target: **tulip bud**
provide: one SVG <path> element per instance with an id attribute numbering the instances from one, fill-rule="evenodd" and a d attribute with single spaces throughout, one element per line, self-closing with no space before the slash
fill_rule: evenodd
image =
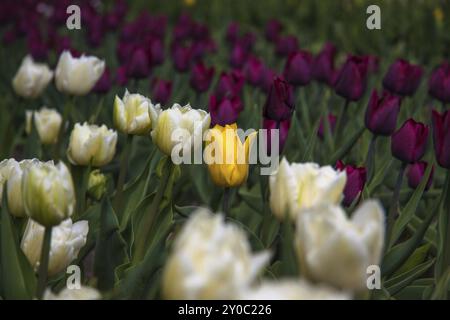
<path id="1" fill-rule="evenodd" d="M 278 38 L 283 28 L 282 24 L 278 21 L 278 20 L 272 19 L 268 21 L 265 28 L 265 35 L 266 39 L 270 42 L 275 42 Z"/>
<path id="2" fill-rule="evenodd" d="M 240 95 L 242 88 L 244 84 L 244 77 L 240 71 L 235 70 L 228 73 L 223 72 L 220 76 L 217 84 L 215 89 L 215 93 L 218 99 L 222 99 L 225 97 L 232 97 Z"/>
<path id="3" fill-rule="evenodd" d="M 141 135 L 145 135 L 149 133 L 152 127 L 152 124 L 150 114 L 154 114 L 154 118 L 158 116 L 160 112 L 160 105 L 153 105 L 149 99 L 139 94 L 131 94 L 126 90 L 122 100 L 117 96 L 115 97 L 113 118 L 115 127 L 121 132 L 126 134 Z"/>
<path id="4" fill-rule="evenodd" d="M 391 137 L 391 151 L 393 156 L 404 162 L 411 163 L 416 162 L 422 158 L 426 150 L 427 141 L 429 129 L 428 126 L 422 123 L 414 121 L 413 119 L 408 119 Z"/>
<path id="5" fill-rule="evenodd" d="M 266 141 L 266 145 L 267 155 L 271 155 L 272 152 L 271 147 L 272 143 L 271 138 L 272 134 L 272 130 L 278 129 L 279 130 L 278 137 L 279 138 L 278 145 L 278 150 L 280 154 L 284 148 L 286 141 L 287 141 L 289 129 L 291 124 L 291 120 L 290 119 L 282 121 L 279 124 L 279 128 L 277 128 L 277 121 L 275 121 L 268 119 L 264 118 L 263 121 L 263 129 L 267 129 Z"/>
<path id="6" fill-rule="evenodd" d="M 450 112 L 446 111 L 441 114 L 435 110 L 433 110 L 432 115 L 433 139 L 436 158 L 440 166 L 447 169 L 450 169 Z"/>
<path id="7" fill-rule="evenodd" d="M 244 109 L 241 101 L 239 97 L 226 98 L 219 100 L 215 95 L 211 95 L 209 102 L 209 110 L 211 117 L 211 125 L 214 126 L 217 124 L 223 126 L 234 123 L 236 122 L 240 112 Z"/>
<path id="8" fill-rule="evenodd" d="M 40 111 L 27 111 L 27 122 L 26 129 L 27 133 L 30 133 L 32 124 L 31 121 L 34 120 L 34 125 L 39 136 L 41 143 L 45 145 L 55 144 L 58 138 L 62 123 L 62 117 L 58 111 L 54 109 L 49 109 L 45 107 L 41 107 Z"/>
<path id="9" fill-rule="evenodd" d="M 223 214 L 213 214 L 205 209 L 200 209 L 190 215 L 189 219 L 183 227 L 174 242 L 171 253 L 164 268 L 162 280 L 162 292 L 164 297 L 168 299 L 233 299 L 253 282 L 258 274 L 271 257 L 266 251 L 258 254 L 253 254 L 249 243 L 244 232 L 235 225 L 230 223 L 225 223 Z"/>
<path id="10" fill-rule="evenodd" d="M 205 161 L 208 165 L 208 169 L 211 179 L 217 186 L 224 187 L 236 187 L 242 185 L 247 179 L 249 167 L 249 155 L 251 146 L 253 141 L 256 136 L 256 132 L 252 133 L 246 138 L 243 144 L 236 132 L 237 128 L 236 123 L 224 126 L 217 125 L 213 128 L 209 130 L 208 134 L 209 140 L 207 144 L 209 150 L 213 150 L 213 154 L 207 152 Z"/>
<path id="11" fill-rule="evenodd" d="M 73 289 L 66 288 L 62 289 L 58 294 L 54 294 L 51 289 L 47 289 L 44 294 L 43 300 L 101 300 L 101 294 L 97 289 L 85 286 L 82 285 L 80 288 L 71 288 Z"/>
<path id="12" fill-rule="evenodd" d="M 272 85 L 265 104 L 263 113 L 264 117 L 277 121 L 281 121 L 285 120 L 290 119 L 294 110 L 294 99 L 293 95 L 292 88 L 286 81 L 279 77 L 276 77 L 273 81 Z"/>
<path id="13" fill-rule="evenodd" d="M 283 158 L 276 173 L 269 177 L 270 197 L 270 206 L 273 213 L 278 219 L 283 220 L 288 213 L 290 219 L 295 219 L 299 212 L 323 204 L 337 204 L 341 201 L 343 192 L 346 182 L 346 173 L 337 171 L 329 166 L 320 167 L 315 163 L 295 163 L 289 164 L 285 158 Z"/>
<path id="14" fill-rule="evenodd" d="M 401 100 L 399 97 L 386 92 L 385 91 L 380 98 L 375 90 L 373 90 L 368 104 L 365 116 L 365 125 L 373 134 L 378 135 L 389 136 L 396 130 L 397 119 L 400 109 Z"/>
<path id="15" fill-rule="evenodd" d="M 226 33 L 226 41 L 231 44 L 233 44 L 238 40 L 239 36 L 239 24 L 236 22 L 232 22 L 228 25 Z"/>
<path id="16" fill-rule="evenodd" d="M 106 192 L 107 186 L 107 179 L 105 175 L 100 172 L 101 171 L 97 169 L 90 172 L 88 182 L 88 186 L 87 191 L 89 196 L 96 200 L 99 201 Z"/>
<path id="17" fill-rule="evenodd" d="M 397 59 L 390 67 L 388 71 L 383 80 L 383 85 L 386 89 L 395 94 L 402 96 L 410 96 L 414 94 L 418 87 L 420 83 L 423 71 L 421 67 L 419 66 L 408 63 L 408 61 L 401 59 Z"/>
<path id="18" fill-rule="evenodd" d="M 261 82 L 265 68 L 265 67 L 261 60 L 253 56 L 251 56 L 247 61 L 244 66 L 244 72 L 246 79 L 250 84 L 254 86 L 258 86 Z"/>
<path id="19" fill-rule="evenodd" d="M 60 91 L 72 95 L 82 96 L 90 92 L 104 72 L 105 66 L 105 62 L 93 56 L 86 56 L 82 55 L 78 58 L 73 57 L 70 51 L 64 51 L 60 56 L 55 73 L 56 88 Z"/>
<path id="20" fill-rule="evenodd" d="M 51 245 L 50 249 L 48 271 L 48 276 L 53 276 L 66 269 L 69 264 L 76 259 L 81 248 L 85 245 L 89 228 L 88 221 L 81 220 L 74 224 L 70 218 L 63 221 L 52 229 Z M 33 268 L 37 270 L 39 266 L 43 240 L 44 236 L 44 227 L 31 219 L 29 218 L 21 244 L 21 248 Z"/>
<path id="21" fill-rule="evenodd" d="M 248 57 L 248 52 L 244 47 L 243 45 L 238 42 L 233 47 L 231 51 L 230 58 L 230 65 L 234 68 L 238 69 L 242 68 Z"/>
<path id="22" fill-rule="evenodd" d="M 334 65 L 334 59 L 336 51 L 336 47 L 330 43 L 326 43 L 321 51 L 314 59 L 311 72 L 312 72 L 312 77 L 316 80 L 327 84 L 331 87 L 334 83 L 336 73 Z"/>
<path id="23" fill-rule="evenodd" d="M 350 299 L 350 295 L 346 292 L 340 291 L 322 284 L 314 285 L 303 279 L 284 279 L 276 281 L 264 281 L 259 285 L 257 287 L 246 290 L 240 294 L 239 299 L 242 300 L 346 300 Z"/>
<path id="24" fill-rule="evenodd" d="M 100 167 L 109 163 L 113 158 L 116 150 L 117 136 L 117 132 L 107 128 L 105 125 L 100 126 L 94 125 L 90 125 L 86 122 L 83 124 L 76 123 L 74 128 L 71 133 L 67 154 L 69 160 L 72 164 L 86 166 L 91 165 L 95 167 Z"/>
<path id="25" fill-rule="evenodd" d="M 189 104 L 183 107 L 178 104 L 174 104 L 171 108 L 162 111 L 158 118 L 151 114 L 153 129 L 151 133 L 152 139 L 153 141 L 164 154 L 171 156 L 173 148 L 178 145 L 182 145 L 183 149 L 194 146 L 194 141 L 202 141 L 203 133 L 209 126 L 211 120 L 209 114 L 203 110 L 192 109 Z M 182 136 L 181 139 L 176 140 Z"/>
<path id="26" fill-rule="evenodd" d="M 298 50 L 298 41 L 296 37 L 292 35 L 285 35 L 287 36 L 282 36 L 278 37 L 278 38 L 275 45 L 275 51 L 278 56 L 288 56 L 292 53 Z"/>
<path id="27" fill-rule="evenodd" d="M 367 57 L 350 56 L 347 59 L 344 65 L 337 76 L 335 84 L 335 89 L 337 94 L 341 96 L 350 101 L 356 101 L 360 99 L 364 93 L 366 89 L 367 75 Z"/>
<path id="28" fill-rule="evenodd" d="M 35 221 L 46 227 L 55 226 L 72 215 L 75 204 L 75 196 L 74 187 L 71 175 L 68 169 L 64 163 L 60 161 L 57 166 L 51 162 L 43 163 L 41 162 L 33 163 L 24 169 L 22 180 L 22 188 L 23 204 L 27 215 Z"/>
<path id="29" fill-rule="evenodd" d="M 427 169 L 428 163 L 424 161 L 420 161 L 409 165 L 406 172 L 409 187 L 413 189 L 417 188 L 421 182 Z M 432 183 L 434 171 L 434 165 L 431 170 L 431 172 L 429 178 L 425 187 L 425 190 L 428 190 Z"/>
<path id="30" fill-rule="evenodd" d="M 328 125 L 331 133 L 333 133 L 334 132 L 337 120 L 337 117 L 334 115 L 330 113 L 327 117 L 326 120 L 328 121 Z M 320 139 L 324 139 L 325 133 L 325 125 L 324 118 L 321 118 L 320 121 L 318 130 L 317 134 Z"/>
<path id="31" fill-rule="evenodd" d="M 305 86 L 310 82 L 311 78 L 311 69 L 313 60 L 312 56 L 309 52 L 305 51 L 297 51 L 290 54 L 286 62 L 283 75 L 284 74 L 285 79 L 292 85 L 295 86 Z"/>
<path id="32" fill-rule="evenodd" d="M 178 44 L 174 46 L 172 54 L 173 63 L 176 70 L 177 71 L 181 73 L 188 71 L 191 63 L 191 58 L 192 54 L 191 49 L 190 47 L 186 47 Z"/>
<path id="33" fill-rule="evenodd" d="M 36 159 L 30 160 L 23 160 L 19 162 L 13 159 L 7 159 L 0 162 L 0 175 L 1 179 L 0 184 L 6 186 L 6 191 L 8 202 L 8 208 L 10 213 L 14 216 L 21 218 L 26 217 L 26 214 L 24 206 L 24 201 L 22 193 L 22 183 L 24 170 L 40 162 Z"/>
<path id="34" fill-rule="evenodd" d="M 371 265 L 379 265 L 383 248 L 384 236 L 384 211 L 377 201 L 365 201 L 354 213 L 350 220 L 340 206 L 328 205 L 313 207 L 298 215 L 296 227 L 296 243 L 298 260 L 302 275 L 314 281 L 327 283 L 339 288 L 357 291 L 367 289 L 367 268 Z"/>
<path id="35" fill-rule="evenodd" d="M 201 93 L 207 91 L 211 83 L 212 79 L 214 75 L 214 67 L 207 68 L 202 62 L 200 62 L 193 66 L 191 73 L 190 82 L 191 87 L 198 93 Z"/>
<path id="36" fill-rule="evenodd" d="M 355 199 L 358 199 L 358 202 L 363 190 L 366 182 L 366 168 L 362 167 L 358 167 L 351 165 L 346 165 L 341 161 L 339 160 L 336 165 L 336 169 L 340 171 L 345 171 L 347 178 L 346 184 L 344 190 L 344 198 L 343 202 L 344 206 L 348 207 L 354 203 Z"/>
<path id="37" fill-rule="evenodd" d="M 22 61 L 21 65 L 19 69 L 14 77 L 12 81 L 12 85 L 14 90 L 16 94 L 24 98 L 36 98 L 40 96 L 51 80 L 53 76 L 53 73 L 46 64 L 36 63 L 33 60 L 32 56 L 27 55 Z"/>
<path id="38" fill-rule="evenodd" d="M 168 101 L 169 100 L 172 93 L 172 82 L 168 80 L 166 81 L 162 79 L 156 79 L 156 78 L 152 81 L 151 90 L 152 94 L 152 98 L 156 103 L 165 105 Z"/>
<path id="39" fill-rule="evenodd" d="M 108 68 L 105 68 L 104 72 L 95 85 L 92 91 L 95 93 L 102 94 L 106 94 L 110 89 L 112 85 L 111 77 L 110 72 Z"/>
<path id="40" fill-rule="evenodd" d="M 440 101 L 445 104 L 450 102 L 450 64 L 447 62 L 443 62 L 438 68 L 433 71 L 429 80 L 429 94 Z"/>

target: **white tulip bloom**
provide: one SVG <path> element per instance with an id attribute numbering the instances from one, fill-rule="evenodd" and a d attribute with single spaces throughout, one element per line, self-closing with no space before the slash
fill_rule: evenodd
<path id="1" fill-rule="evenodd" d="M 38 111 L 26 111 L 26 129 L 27 133 L 31 132 L 32 125 L 32 121 L 34 121 L 34 125 L 39 137 L 42 144 L 47 145 L 56 143 L 58 138 L 62 123 L 62 115 L 56 110 L 43 107 Z"/>
<path id="2" fill-rule="evenodd" d="M 27 55 L 22 61 L 21 65 L 17 72 L 12 81 L 12 85 L 15 92 L 18 95 L 25 98 L 36 98 L 40 96 L 47 86 L 53 77 L 53 73 L 46 64 L 40 63 L 35 63 L 33 59 L 30 55 Z"/>

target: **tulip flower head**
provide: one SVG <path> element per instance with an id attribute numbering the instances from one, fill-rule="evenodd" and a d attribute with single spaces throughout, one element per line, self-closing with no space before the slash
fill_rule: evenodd
<path id="1" fill-rule="evenodd" d="M 265 36 L 267 40 L 271 42 L 275 42 L 279 37 L 280 34 L 283 29 L 283 26 L 278 20 L 272 19 L 267 22 L 265 29 Z"/>
<path id="2" fill-rule="evenodd" d="M 244 68 L 244 72 L 246 79 L 250 84 L 254 86 L 258 86 L 261 82 L 263 76 L 264 70 L 265 67 L 263 63 L 259 58 L 252 56 L 246 61 Z"/>
<path id="3" fill-rule="evenodd" d="M 428 126 L 422 123 L 414 121 L 413 119 L 408 119 L 391 137 L 391 151 L 393 156 L 402 161 L 408 163 L 413 163 L 419 161 L 425 153 L 426 149 L 429 130 Z"/>
<path id="4" fill-rule="evenodd" d="M 414 94 L 418 87 L 420 83 L 422 77 L 423 71 L 420 66 L 411 64 L 407 61 L 403 59 L 398 59 L 391 65 L 388 71 L 383 80 L 383 85 L 386 89 L 395 94 L 402 96 L 410 96 Z"/>
<path id="5" fill-rule="evenodd" d="M 75 165 L 100 167 L 108 164 L 113 158 L 116 150 L 117 138 L 117 132 L 107 128 L 105 125 L 100 126 L 94 125 L 90 125 L 86 122 L 82 124 L 77 123 L 71 133 L 69 144 L 67 151 L 67 155 L 70 162 Z"/>
<path id="6" fill-rule="evenodd" d="M 368 62 L 366 57 L 362 57 L 349 55 L 344 65 L 341 69 L 337 76 L 334 86 L 337 94 L 349 101 L 358 101 L 362 96 L 366 90 Z"/>
<path id="7" fill-rule="evenodd" d="M 279 146 L 278 150 L 280 154 L 283 150 L 288 137 L 289 130 L 291 123 L 290 119 L 279 122 L 279 127 L 277 128 L 277 122 L 269 119 L 263 119 L 263 129 L 267 129 L 266 141 L 266 145 L 267 155 L 271 155 L 272 151 L 271 149 L 272 143 L 271 138 L 272 140 L 272 130 L 279 129 L 278 138 L 279 138 L 278 145 Z"/>
<path id="8" fill-rule="evenodd" d="M 47 86 L 53 77 L 53 73 L 46 64 L 40 63 L 35 63 L 32 57 L 28 55 L 23 59 L 20 67 L 12 81 L 12 85 L 14 90 L 16 94 L 24 98 L 36 98 L 40 96 Z"/>
<path id="9" fill-rule="evenodd" d="M 92 90 L 94 93 L 101 94 L 106 94 L 110 89 L 112 85 L 112 81 L 110 72 L 108 68 L 105 68 L 104 72 L 100 78 L 97 82 Z"/>
<path id="10" fill-rule="evenodd" d="M 166 81 L 162 79 L 154 79 L 152 82 L 151 86 L 152 98 L 155 102 L 164 105 L 168 102 L 171 96 L 172 92 L 172 82 L 168 80 Z"/>
<path id="11" fill-rule="evenodd" d="M 366 172 L 366 168 L 362 167 L 358 167 L 351 165 L 346 165 L 341 161 L 339 160 L 336 165 L 336 168 L 340 171 L 345 171 L 347 178 L 346 184 L 344 190 L 344 197 L 343 204 L 348 207 L 354 203 L 355 199 L 359 199 L 364 187 L 366 180 L 367 173 Z"/>
<path id="12" fill-rule="evenodd" d="M 211 125 L 214 126 L 217 124 L 223 126 L 234 123 L 236 122 L 240 112 L 243 110 L 243 105 L 240 98 L 236 96 L 219 100 L 215 95 L 211 95 L 209 102 L 209 110 L 211 117 Z"/>
<path id="13" fill-rule="evenodd" d="M 334 65 L 334 59 L 336 51 L 336 47 L 330 43 L 326 43 L 323 48 L 321 52 L 315 57 L 311 68 L 312 78 L 320 82 L 326 83 L 331 87 L 334 83 L 336 75 L 336 71 Z"/>
<path id="14" fill-rule="evenodd" d="M 212 79 L 214 75 L 214 67 L 207 68 L 202 62 L 200 62 L 193 66 L 191 73 L 190 82 L 191 87 L 197 92 L 200 93 L 207 91 L 211 83 Z"/>
<path id="15" fill-rule="evenodd" d="M 434 70 L 429 80 L 429 94 L 440 101 L 445 104 L 450 102 L 450 64 L 447 62 L 443 62 L 438 68 Z"/>
<path id="16" fill-rule="evenodd" d="M 205 150 L 206 158 L 205 160 L 208 165 L 208 170 L 212 180 L 217 186 L 224 187 L 236 187 L 242 185 L 247 179 L 249 168 L 249 157 L 252 144 L 256 136 L 256 132 L 249 134 L 243 143 L 237 133 L 237 128 L 236 124 L 222 126 L 216 124 L 213 128 L 209 130 L 208 135 L 209 140 Z"/>
<path id="17" fill-rule="evenodd" d="M 93 56 L 88 56 L 82 55 L 78 58 L 73 57 L 70 51 L 65 51 L 60 55 L 55 73 L 56 86 L 58 90 L 67 94 L 78 96 L 85 95 L 90 92 L 102 75 L 105 68 L 105 62 Z"/>
<path id="18" fill-rule="evenodd" d="M 273 80 L 266 102 L 265 102 L 263 114 L 265 118 L 268 118 L 272 120 L 279 121 L 290 119 L 294 110 L 294 105 L 293 90 L 290 84 L 281 78 L 276 76 Z"/>
<path id="19" fill-rule="evenodd" d="M 288 58 L 285 65 L 283 74 L 285 79 L 293 86 L 305 86 L 310 82 L 311 78 L 311 71 L 313 60 L 312 54 L 306 51 L 301 50 L 291 53 Z"/>
<path id="20" fill-rule="evenodd" d="M 296 37 L 292 35 L 288 35 L 284 36 L 279 36 L 275 44 L 275 51 L 278 56 L 284 56 L 286 57 L 298 50 L 298 41 Z"/>
<path id="21" fill-rule="evenodd" d="M 409 188 L 416 189 L 419 185 L 424 177 L 428 164 L 427 162 L 423 161 L 419 161 L 408 166 L 406 173 Z M 429 178 L 425 187 L 425 190 L 428 190 L 432 183 L 433 179 L 434 170 L 434 166 L 432 167 Z"/>
<path id="22" fill-rule="evenodd" d="M 225 97 L 230 97 L 239 96 L 241 92 L 242 88 L 244 84 L 244 77 L 242 73 L 238 70 L 234 70 L 229 73 L 222 72 L 217 83 L 215 90 L 215 94 L 219 100 Z"/>
<path id="23" fill-rule="evenodd" d="M 40 140 L 42 144 L 47 145 L 55 144 L 57 142 L 62 123 L 62 116 L 57 110 L 53 109 L 49 109 L 43 106 L 39 111 L 27 111 L 26 116 L 26 130 L 29 135 L 33 124 L 34 124 L 38 134 Z"/>
<path id="24" fill-rule="evenodd" d="M 450 169 L 450 112 L 446 111 L 441 114 L 435 110 L 433 110 L 432 115 L 433 138 L 434 142 L 434 147 L 436 158 L 440 166 L 447 169 Z"/>
<path id="25" fill-rule="evenodd" d="M 400 109 L 401 101 L 400 97 L 391 94 L 385 91 L 381 97 L 379 97 L 375 89 L 373 91 L 369 101 L 365 116 L 365 125 L 373 134 L 377 135 L 390 136 L 395 130 L 398 116 Z"/>

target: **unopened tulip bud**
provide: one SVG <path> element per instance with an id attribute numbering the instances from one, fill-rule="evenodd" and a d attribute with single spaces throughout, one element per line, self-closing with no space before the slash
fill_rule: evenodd
<path id="1" fill-rule="evenodd" d="M 413 189 L 416 189 L 419 185 L 424 177 L 424 175 L 428 166 L 428 163 L 424 161 L 420 161 L 409 165 L 407 169 L 406 174 L 408 182 L 408 186 Z M 428 190 L 432 183 L 433 179 L 434 170 L 434 166 L 432 167 L 429 178 L 425 187 L 425 190 Z"/>
<path id="2" fill-rule="evenodd" d="M 159 104 L 165 105 L 169 100 L 171 96 L 172 92 L 172 82 L 168 80 L 167 81 L 162 79 L 154 79 L 152 82 L 151 86 L 151 90 L 152 94 L 151 96 L 152 100 Z"/>
<path id="3" fill-rule="evenodd" d="M 400 109 L 401 100 L 400 97 L 393 95 L 385 91 L 381 97 L 379 97 L 375 89 L 373 91 L 368 104 L 365 116 L 365 125 L 373 134 L 378 135 L 389 136 L 396 130 L 397 119 Z"/>
<path id="4" fill-rule="evenodd" d="M 402 96 L 410 96 L 414 94 L 418 87 L 420 83 L 422 76 L 423 72 L 420 66 L 411 64 L 407 61 L 403 59 L 399 59 L 390 66 L 388 71 L 383 80 L 383 85 L 386 89 L 395 94 Z"/>
<path id="5" fill-rule="evenodd" d="M 109 163 L 113 158 L 115 154 L 117 141 L 117 132 L 107 128 L 105 125 L 100 126 L 94 125 L 90 125 L 86 123 L 82 124 L 76 123 L 74 128 L 71 133 L 67 154 L 69 160 L 72 164 L 86 166 L 91 165 L 95 167 L 103 166 Z"/>
<path id="6" fill-rule="evenodd" d="M 432 119 L 433 135 L 435 155 L 439 165 L 444 168 L 450 169 L 450 113 L 448 110 L 440 114 L 440 113 L 433 109 L 432 115 Z"/>
<path id="7" fill-rule="evenodd" d="M 24 98 L 36 98 L 40 96 L 51 80 L 53 76 L 53 73 L 46 64 L 38 63 L 34 63 L 32 56 L 26 56 L 23 60 L 21 65 L 19 69 L 14 77 L 12 81 L 12 85 L 14 90 L 16 94 Z"/>
<path id="8" fill-rule="evenodd" d="M 211 83 L 212 79 L 214 75 L 214 67 L 207 68 L 202 62 L 200 62 L 193 66 L 191 73 L 190 82 L 191 87 L 198 93 L 201 93 L 207 91 Z"/>
<path id="9" fill-rule="evenodd" d="M 143 47 L 136 47 L 132 52 L 131 56 L 128 61 L 127 66 L 127 76 L 133 78 L 140 79 L 147 78 L 150 73 L 150 60 L 147 53 Z"/>
<path id="10" fill-rule="evenodd" d="M 282 36 L 278 37 L 278 38 L 275 45 L 275 51 L 278 56 L 288 56 L 292 53 L 298 50 L 298 41 L 296 37 L 292 35 L 285 35 L 287 36 Z"/>
<path id="11" fill-rule="evenodd" d="M 100 94 L 106 94 L 110 89 L 112 85 L 111 75 L 109 69 L 105 67 L 105 70 L 100 78 L 96 83 L 93 89 L 91 90 L 95 93 Z"/>
<path id="12" fill-rule="evenodd" d="M 444 103 L 450 103 L 450 64 L 447 62 L 443 62 L 438 68 L 434 70 L 429 80 L 429 91 L 430 95 Z"/>
<path id="13" fill-rule="evenodd" d="M 402 161 L 408 163 L 413 163 L 419 161 L 425 153 L 426 149 L 429 130 L 428 126 L 422 123 L 414 121 L 413 119 L 408 119 L 391 137 L 391 151 L 393 156 Z"/>
<path id="14" fill-rule="evenodd" d="M 107 179 L 105 175 L 100 172 L 101 171 L 97 169 L 92 171 L 91 170 L 88 181 L 88 186 L 87 191 L 89 196 L 96 200 L 100 200 L 105 193 L 106 193 L 107 185 Z"/>
<path id="15" fill-rule="evenodd" d="M 314 58 L 312 69 L 312 77 L 316 80 L 327 84 L 331 87 L 334 83 L 336 75 L 336 71 L 334 65 L 334 59 L 336 51 L 336 47 L 330 43 L 326 43 L 323 48 L 321 52 Z"/>
<path id="16" fill-rule="evenodd" d="M 244 84 L 244 77 L 242 73 L 238 70 L 234 70 L 229 73 L 222 72 L 220 76 L 215 89 L 215 93 L 218 99 L 222 99 L 225 97 L 230 97 L 239 96 L 241 92 L 242 88 Z"/>
<path id="17" fill-rule="evenodd" d="M 219 100 L 215 95 L 211 95 L 209 102 L 209 110 L 211 117 L 211 122 L 212 126 L 218 125 L 223 126 L 234 123 L 236 122 L 240 113 L 243 109 L 243 105 L 239 97 L 225 98 Z"/>
<path id="18" fill-rule="evenodd" d="M 354 203 L 355 199 L 359 199 L 364 188 L 366 181 L 366 168 L 362 167 L 358 167 L 351 165 L 346 165 L 341 161 L 339 160 L 336 165 L 336 168 L 340 171 L 345 171 L 347 178 L 346 184 L 344 190 L 344 197 L 343 204 L 348 207 Z"/>
<path id="19" fill-rule="evenodd" d="M 264 112 L 263 110 L 264 117 L 277 121 L 281 121 L 285 120 L 290 119 L 294 110 L 294 102 L 293 91 L 292 86 L 280 77 L 276 77 L 273 81 L 271 88 L 264 106 Z"/>
<path id="20" fill-rule="evenodd" d="M 273 19 L 272 19 L 268 21 L 265 28 L 265 36 L 267 40 L 271 42 L 275 42 L 278 38 L 283 28 L 282 24 L 277 20 Z"/>
<path id="21" fill-rule="evenodd" d="M 271 155 L 272 152 L 271 148 L 272 144 L 272 130 L 279 129 L 278 136 L 279 140 L 278 141 L 278 152 L 281 153 L 284 148 L 286 142 L 288 137 L 289 130 L 291 123 L 290 119 L 279 122 L 279 126 L 277 129 L 277 121 L 272 120 L 264 118 L 263 121 L 263 129 L 267 129 L 266 141 L 266 145 L 267 155 Z"/>
<path id="22" fill-rule="evenodd" d="M 297 51 L 290 54 L 286 62 L 283 74 L 285 78 L 291 85 L 298 86 L 305 86 L 310 82 L 311 78 L 311 69 L 313 61 L 312 55 L 306 51 Z"/>
<path id="23" fill-rule="evenodd" d="M 246 61 L 244 68 L 244 72 L 246 79 L 251 85 L 256 86 L 260 85 L 263 76 L 264 70 L 265 67 L 263 63 L 259 58 L 252 56 Z"/>
<path id="24" fill-rule="evenodd" d="M 349 101 L 356 101 L 360 99 L 364 93 L 366 89 L 367 77 L 368 61 L 366 57 L 353 56 L 349 56 L 346 61 L 344 65 L 337 76 L 335 84 L 336 93 L 344 98 Z"/>

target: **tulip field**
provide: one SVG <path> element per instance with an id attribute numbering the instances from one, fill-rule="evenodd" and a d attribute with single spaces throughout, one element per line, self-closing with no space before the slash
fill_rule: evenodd
<path id="1" fill-rule="evenodd" d="M 0 300 L 96 300 L 100 299 L 249 300 L 447 300 L 450 296 L 450 60 L 450 4 L 444 1 L 288 0 L 169 0 L 165 1 L 85 0 L 1 0 L 0 13 Z"/>

